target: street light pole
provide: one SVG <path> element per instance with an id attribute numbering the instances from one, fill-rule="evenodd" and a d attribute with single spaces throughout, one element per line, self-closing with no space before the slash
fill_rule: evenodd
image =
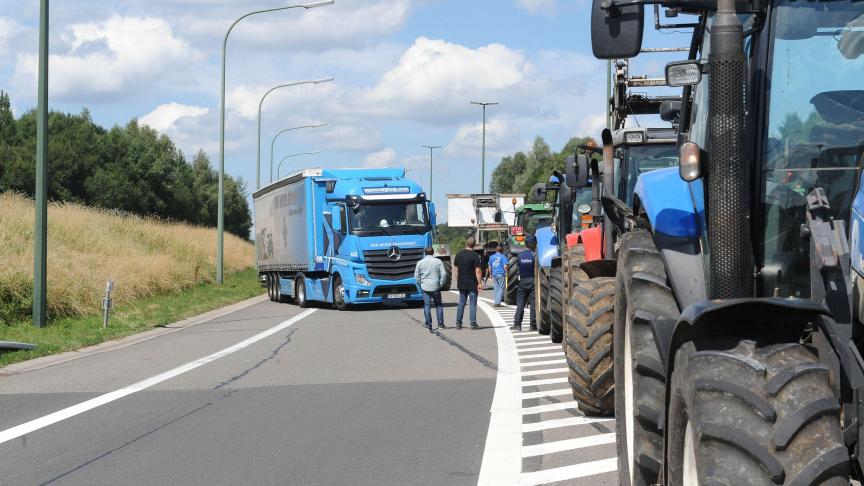
<path id="1" fill-rule="evenodd" d="M 268 90 L 262 97 L 259 103 L 258 112 L 258 128 L 257 151 L 256 174 L 256 190 L 261 188 L 260 164 L 261 152 L 261 124 L 263 103 L 268 95 L 274 91 L 283 88 L 308 84 L 317 84 L 334 81 L 334 77 L 329 77 L 327 78 L 289 83 L 276 86 Z"/>
<path id="2" fill-rule="evenodd" d="M 312 125 L 307 125 L 295 127 L 284 129 L 276 134 L 273 139 L 271 143 L 270 166 L 270 174 L 269 179 L 271 183 L 273 181 L 274 153 L 275 143 L 279 136 L 286 132 L 291 131 L 302 129 L 311 128 L 317 128 L 327 126 L 327 123 L 322 123 L 318 124 Z"/>
<path id="3" fill-rule="evenodd" d="M 37 136 L 36 161 L 35 197 L 34 262 L 33 304 L 32 319 L 33 325 L 40 328 L 46 326 L 47 316 L 47 186 L 48 140 L 48 51 L 49 0 L 41 0 L 39 38 L 38 79 Z"/>
<path id="4" fill-rule="evenodd" d="M 320 2 L 294 5 L 250 12 L 241 16 L 234 21 L 227 30 L 223 40 L 222 53 L 220 105 L 220 149 L 217 216 L 217 245 L 216 268 L 216 280 L 220 286 L 224 281 L 224 164 L 225 116 L 226 72 L 226 60 L 227 44 L 230 34 L 235 26 L 242 20 L 253 15 L 297 8 L 309 9 L 333 4 L 334 0 Z"/>
<path id="5" fill-rule="evenodd" d="M 323 150 L 316 150 L 316 151 L 293 154 L 284 157 L 279 163 L 277 167 L 277 179 L 281 178 L 281 167 L 283 162 L 288 159 L 295 157 L 312 155 L 319 154 L 323 152 Z"/>
<path id="6" fill-rule="evenodd" d="M 433 150 L 442 147 L 439 145 L 423 145 L 424 148 L 428 148 L 430 151 L 430 175 L 429 196 L 428 198 L 431 202 L 433 193 L 432 181 L 433 177 Z"/>
<path id="7" fill-rule="evenodd" d="M 498 102 L 480 102 L 472 101 L 471 104 L 479 105 L 483 107 L 482 149 L 481 178 L 481 193 L 486 192 L 485 185 L 485 164 L 486 142 L 486 110 L 487 106 L 498 105 Z"/>

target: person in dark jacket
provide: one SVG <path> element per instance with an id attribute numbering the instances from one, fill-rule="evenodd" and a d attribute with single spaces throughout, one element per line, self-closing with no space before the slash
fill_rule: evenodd
<path id="1" fill-rule="evenodd" d="M 462 250 L 454 257 L 454 278 L 457 282 L 457 287 L 460 293 L 456 317 L 456 329 L 462 329 L 464 310 L 467 301 L 469 305 L 470 325 L 472 329 L 477 329 L 477 304 L 479 292 L 482 288 L 481 258 L 474 250 L 476 242 L 472 236 L 466 239 L 466 248 Z"/>
<path id="2" fill-rule="evenodd" d="M 514 331 L 521 331 L 525 305 L 530 305 L 530 330 L 537 331 L 534 300 L 535 302 L 535 290 L 534 277 L 536 253 L 536 238 L 529 236 L 526 240 L 526 245 L 527 249 L 518 254 L 519 283 L 517 289 L 517 306 L 514 318 L 514 324 L 510 329 Z"/>

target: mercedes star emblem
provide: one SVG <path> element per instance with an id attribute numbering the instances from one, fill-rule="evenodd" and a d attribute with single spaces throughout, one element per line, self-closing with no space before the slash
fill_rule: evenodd
<path id="1" fill-rule="evenodd" d="M 401 251 L 399 247 L 395 246 L 394 246 L 389 249 L 387 253 L 387 257 L 394 261 L 397 261 L 401 259 Z"/>

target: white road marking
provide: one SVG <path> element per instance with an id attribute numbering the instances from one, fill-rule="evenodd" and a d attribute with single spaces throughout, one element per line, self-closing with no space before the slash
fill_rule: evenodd
<path id="1" fill-rule="evenodd" d="M 557 359 L 555 360 L 550 360 L 531 362 L 521 364 L 522 368 L 550 365 L 561 364 L 566 364 L 566 359 Z"/>
<path id="2" fill-rule="evenodd" d="M 528 432 L 534 432 L 557 428 L 586 425 L 596 423 L 614 422 L 614 418 L 599 418 L 577 417 L 568 417 L 570 418 L 558 419 L 554 419 L 533 423 L 523 424 L 522 429 L 523 433 Z"/>
<path id="3" fill-rule="evenodd" d="M 538 347 L 528 348 L 521 348 L 518 350 L 519 354 L 523 357 L 531 357 L 525 354 L 536 351 L 548 351 L 557 350 L 563 354 L 562 347 L 558 344 L 550 345 Z"/>
<path id="4" fill-rule="evenodd" d="M 523 415 L 527 415 L 573 409 L 578 409 L 578 403 L 574 401 L 555 403 L 523 408 L 522 413 Z"/>
<path id="5" fill-rule="evenodd" d="M 314 313 L 318 309 L 309 309 L 300 314 L 269 329 L 227 348 L 160 374 L 112 392 L 107 393 L 78 404 L 0 432 L 0 444 L 4 443 L 86 412 L 146 389 L 205 365 L 243 349 L 287 328 Z"/>
<path id="6" fill-rule="evenodd" d="M 522 387 L 533 386 L 538 386 L 542 385 L 555 384 L 568 383 L 568 377 L 559 377 L 561 378 L 556 378 L 536 380 L 522 381 Z"/>
<path id="7" fill-rule="evenodd" d="M 617 469 L 617 458 L 612 458 L 550 469 L 527 473 L 523 474 L 520 483 L 521 486 L 533 486 L 552 483 L 565 480 L 586 477 L 616 471 Z"/>
<path id="8" fill-rule="evenodd" d="M 538 340 L 532 340 L 530 341 L 524 341 L 516 342 L 516 345 L 520 352 L 527 351 L 525 350 L 540 349 L 536 347 L 543 346 L 549 346 L 549 340 L 544 341 Z"/>
<path id="9" fill-rule="evenodd" d="M 530 359 L 538 358 L 555 357 L 559 357 L 564 358 L 565 356 L 562 350 L 558 352 L 550 353 L 535 354 L 531 354 L 523 355 L 520 357 L 523 362 L 523 366 L 527 364 L 531 362 L 525 362 L 525 360 Z"/>
<path id="10" fill-rule="evenodd" d="M 530 342 L 543 341 L 547 341 L 549 337 L 541 336 L 531 336 L 527 337 L 518 337 L 514 338 L 514 341 L 518 343 Z"/>
<path id="11" fill-rule="evenodd" d="M 532 457 L 572 450 L 608 444 L 615 442 L 615 433 L 605 433 L 577 438 L 543 443 L 522 447 L 522 457 Z"/>
<path id="12" fill-rule="evenodd" d="M 525 371 L 521 372 L 521 376 L 531 376 L 540 375 L 561 373 L 565 373 L 569 372 L 569 368 L 557 368 L 553 369 L 545 369 L 529 371 Z"/>
<path id="13" fill-rule="evenodd" d="M 491 414 L 477 486 L 519 485 L 521 471 L 522 423 L 522 410 L 519 363 L 514 340 L 505 321 L 492 307 L 485 303 L 489 299 L 482 299 L 477 305 L 491 321 L 495 331 L 498 348 L 498 355 L 496 385 L 491 408 Z"/>
<path id="14" fill-rule="evenodd" d="M 536 392 L 522 393 L 522 399 L 525 400 L 530 399 L 551 397 L 568 395 L 572 395 L 572 391 L 569 387 L 564 389 L 548 390 Z"/>

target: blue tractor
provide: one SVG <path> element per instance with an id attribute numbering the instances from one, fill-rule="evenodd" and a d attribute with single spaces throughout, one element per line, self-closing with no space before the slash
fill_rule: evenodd
<path id="1" fill-rule="evenodd" d="M 864 310 L 861 248 L 864 205 L 860 179 L 864 146 L 864 3 L 850 0 L 823 2 L 786 0 L 592 0 L 592 45 L 596 58 L 631 58 L 641 51 L 645 4 L 666 8 L 668 16 L 693 15 L 691 46 L 688 59 L 666 65 L 667 84 L 683 87 L 679 139 L 680 167 L 641 174 L 635 187 L 632 210 L 609 215 L 622 235 L 617 257 L 613 331 L 615 395 L 620 484 L 629 485 L 846 485 L 862 476 L 861 433 L 864 426 Z"/>

